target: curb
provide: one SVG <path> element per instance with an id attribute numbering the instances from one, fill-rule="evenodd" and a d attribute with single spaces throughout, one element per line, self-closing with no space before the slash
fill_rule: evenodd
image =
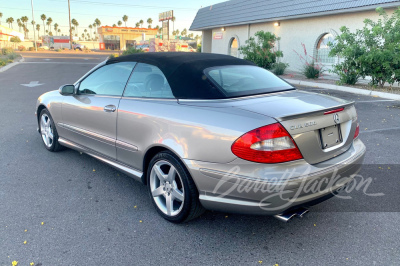
<path id="1" fill-rule="evenodd" d="M 14 62 L 7 65 L 1 68 L 0 69 L 0 73 L 4 72 L 9 69 L 16 65 L 17 65 L 22 62 L 24 62 L 24 56 L 23 58 L 21 54 L 21 58 L 22 57 L 18 62 Z"/>
<path id="2" fill-rule="evenodd" d="M 297 80 L 289 79 L 283 79 L 286 81 L 294 85 L 301 85 L 305 86 L 312 87 L 327 89 L 340 91 L 357 94 L 385 98 L 400 101 L 400 96 L 399 94 L 395 94 L 384 92 L 372 91 L 364 89 L 361 89 L 349 87 L 330 84 L 319 83 L 306 81 Z"/>

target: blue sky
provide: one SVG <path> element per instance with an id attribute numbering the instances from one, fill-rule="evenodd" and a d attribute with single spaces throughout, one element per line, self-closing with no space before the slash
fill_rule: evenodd
<path id="1" fill-rule="evenodd" d="M 127 0 L 70 0 L 71 6 L 71 18 L 75 18 L 79 24 L 78 30 L 80 34 L 89 24 L 93 24 L 95 18 L 99 18 L 103 25 L 108 25 L 117 24 L 118 20 L 122 20 L 123 14 L 129 17 L 127 24 L 128 27 L 134 27 L 136 23 L 141 19 L 145 21 L 149 18 L 153 19 L 152 26 L 161 25 L 158 21 L 158 13 L 174 9 L 174 15 L 176 18 L 175 29 L 183 30 L 183 28 L 189 28 L 199 8 L 222 2 L 222 0 L 175 0 L 171 1 L 151 0 L 147 1 Z M 68 4 L 67 0 L 34 0 L 35 21 L 43 26 L 42 20 L 40 20 L 40 15 L 43 14 L 53 19 L 53 23 L 58 23 L 63 34 L 67 34 L 68 30 Z M 0 10 L 3 14 L 1 21 L 3 25 L 7 26 L 5 21 L 9 16 L 14 18 L 14 29 L 18 29 L 16 19 L 24 16 L 28 16 L 30 22 L 32 18 L 31 5 L 31 0 L 0 0 Z M 32 35 L 31 25 L 29 25 L 30 34 Z M 197 35 L 201 32 L 193 32 Z"/>

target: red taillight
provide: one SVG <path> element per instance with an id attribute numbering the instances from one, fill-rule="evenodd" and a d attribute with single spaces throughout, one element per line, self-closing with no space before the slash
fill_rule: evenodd
<path id="1" fill-rule="evenodd" d="M 359 123 L 357 123 L 355 134 L 354 133 L 354 138 L 352 139 L 356 139 L 358 137 L 359 133 Z"/>
<path id="2" fill-rule="evenodd" d="M 278 123 L 273 124 L 255 129 L 243 135 L 234 142 L 231 149 L 234 154 L 240 158 L 250 161 L 261 163 L 281 163 L 301 159 L 303 158 L 296 144 L 287 131 Z"/>
<path id="3" fill-rule="evenodd" d="M 337 109 L 324 112 L 324 115 L 330 114 L 343 111 L 345 109 L 343 108 L 339 108 Z"/>

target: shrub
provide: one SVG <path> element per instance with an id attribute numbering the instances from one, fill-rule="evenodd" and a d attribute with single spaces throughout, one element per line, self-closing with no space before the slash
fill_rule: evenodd
<path id="1" fill-rule="evenodd" d="M 196 49 L 198 53 L 201 53 L 201 46 L 203 45 L 199 44 L 198 44 Z"/>
<path id="2" fill-rule="evenodd" d="M 63 50 L 59 48 L 54 51 L 59 52 L 63 51 Z"/>
<path id="3" fill-rule="evenodd" d="M 0 67 L 5 66 L 7 64 L 8 60 L 2 59 L 0 57 Z"/>
<path id="4" fill-rule="evenodd" d="M 289 65 L 290 64 L 279 62 L 274 64 L 273 64 L 272 68 L 272 72 L 276 75 L 283 75 L 285 71 L 285 70 Z"/>
<path id="5" fill-rule="evenodd" d="M 35 51 L 35 48 L 34 47 L 30 47 L 29 46 L 28 51 Z"/>
<path id="6" fill-rule="evenodd" d="M 83 51 L 87 53 L 92 52 L 92 50 L 85 46 L 83 49 Z"/>
<path id="7" fill-rule="evenodd" d="M 19 47 L 18 45 L 18 50 L 21 51 L 26 51 L 26 47 L 22 45 L 20 45 Z"/>
<path id="8" fill-rule="evenodd" d="M 14 53 L 11 53 L 7 54 L 7 59 L 12 61 L 13 60 L 19 56 L 19 55 L 13 52 Z"/>
<path id="9" fill-rule="evenodd" d="M 244 59 L 254 62 L 258 66 L 266 69 L 270 69 L 277 60 L 277 58 L 283 57 L 283 52 L 275 50 L 275 43 L 280 40 L 276 35 L 270 32 L 259 31 L 255 33 L 255 37 L 250 37 L 247 41 L 246 39 L 245 45 L 239 48 L 240 53 L 244 55 Z"/>
<path id="10" fill-rule="evenodd" d="M 342 59 L 340 63 L 335 66 L 333 72 L 339 75 L 342 83 L 352 84 L 355 79 L 368 76 L 372 78 L 370 85 L 374 86 L 378 85 L 382 87 L 387 82 L 391 85 L 400 81 L 400 72 L 399 67 L 400 49 L 398 44 L 400 43 L 400 8 L 398 8 L 390 18 L 382 8 L 375 9 L 383 18 L 375 22 L 370 19 L 365 19 L 363 28 L 352 32 L 346 27 L 340 27 L 341 34 L 336 37 L 334 43 L 328 43 L 331 48 L 330 56 L 337 56 Z"/>
<path id="11" fill-rule="evenodd" d="M 311 79 L 316 79 L 320 77 L 324 71 L 321 65 L 317 64 L 313 61 L 313 62 L 305 64 L 303 68 L 302 73 L 306 78 Z"/>
<path id="12" fill-rule="evenodd" d="M 115 54 L 110 54 L 109 59 L 113 59 L 114 58 L 119 57 L 119 54 L 113 53 Z"/>
<path id="13" fill-rule="evenodd" d="M 14 49 L 10 47 L 4 47 L 6 48 L 2 48 L 2 54 L 5 55 L 12 53 L 14 53 Z"/>
<path id="14" fill-rule="evenodd" d="M 143 53 L 145 52 L 140 49 L 136 49 L 133 47 L 129 48 L 129 49 L 124 51 L 122 54 L 123 56 L 126 55 L 139 53 Z"/>

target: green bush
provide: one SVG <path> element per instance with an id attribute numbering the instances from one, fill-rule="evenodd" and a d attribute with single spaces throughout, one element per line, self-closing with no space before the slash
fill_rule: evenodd
<path id="1" fill-rule="evenodd" d="M 274 64 L 273 64 L 272 68 L 272 72 L 276 75 L 283 75 L 285 71 L 285 70 L 289 65 L 290 64 L 279 62 Z"/>
<path id="2" fill-rule="evenodd" d="M 132 47 L 130 48 L 129 49 L 124 51 L 122 54 L 123 56 L 126 55 L 134 54 L 139 53 L 143 53 L 145 52 L 140 49 L 136 49 L 133 47 Z"/>
<path id="3" fill-rule="evenodd" d="M 4 47 L 6 48 L 2 48 L 2 54 L 5 55 L 12 53 L 14 53 L 14 49 L 10 47 Z"/>
<path id="4" fill-rule="evenodd" d="M 18 50 L 21 51 L 26 51 L 26 47 L 22 45 L 20 45 L 19 47 L 18 45 Z"/>
<path id="5" fill-rule="evenodd" d="M 63 51 L 63 50 L 59 48 L 54 51 L 59 52 Z"/>
<path id="6" fill-rule="evenodd" d="M 12 60 L 16 59 L 19 55 L 13 52 L 14 53 L 11 53 L 7 54 L 7 58 L 8 60 Z"/>
<path id="7" fill-rule="evenodd" d="M 113 59 L 114 58 L 119 57 L 119 54 L 113 53 L 115 54 L 110 54 L 109 59 Z"/>
<path id="8" fill-rule="evenodd" d="M 345 26 L 340 28 L 341 34 L 336 37 L 334 43 L 327 44 L 331 47 L 330 56 L 337 56 L 341 58 L 340 64 L 335 65 L 333 72 L 340 76 L 341 82 L 349 84 L 354 84 L 360 77 L 364 78 L 368 76 L 372 78 L 370 85 L 374 86 L 378 85 L 383 87 L 386 82 L 392 85 L 397 82 L 400 82 L 400 21 L 400 7 L 389 17 L 385 11 L 381 8 L 377 8 L 376 10 L 382 18 L 375 22 L 370 19 L 365 19 L 363 28 L 352 32 Z"/>
<path id="9" fill-rule="evenodd" d="M 321 76 L 324 71 L 322 66 L 318 64 L 313 61 L 314 62 L 308 63 L 306 63 L 303 68 L 302 73 L 306 78 L 311 79 L 317 79 Z"/>
<path id="10" fill-rule="evenodd" d="M 280 40 L 276 35 L 270 32 L 259 31 L 255 33 L 255 37 L 250 37 L 247 41 L 246 39 L 245 45 L 239 48 L 240 53 L 244 55 L 244 59 L 248 60 L 253 62 L 260 67 L 267 69 L 271 69 L 273 65 L 277 60 L 277 58 L 283 57 L 283 52 L 275 50 L 275 43 Z"/>
<path id="11" fill-rule="evenodd" d="M 201 46 L 203 45 L 199 44 L 198 44 L 196 49 L 198 53 L 201 53 Z"/>
<path id="12" fill-rule="evenodd" d="M 5 66 L 8 62 L 9 61 L 5 59 L 1 59 L 0 57 L 0 67 Z"/>
<path id="13" fill-rule="evenodd" d="M 35 51 L 35 48 L 34 47 L 30 47 L 29 46 L 28 51 Z"/>

